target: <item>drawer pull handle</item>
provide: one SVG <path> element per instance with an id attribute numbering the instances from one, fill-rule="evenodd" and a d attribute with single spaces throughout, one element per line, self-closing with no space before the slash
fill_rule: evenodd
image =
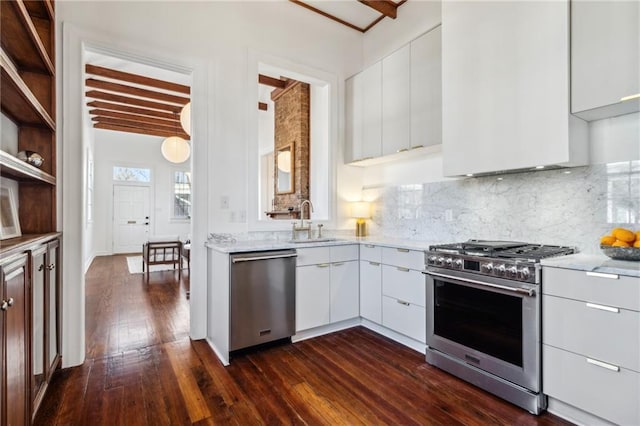
<path id="1" fill-rule="evenodd" d="M 332 264 L 334 265 L 332 266 L 342 266 L 346 263 L 342 262 L 337 262 Z"/>
<path id="2" fill-rule="evenodd" d="M 587 307 L 591 308 L 605 311 L 614 313 L 618 313 L 620 312 L 619 308 L 611 307 L 587 302 L 586 305 Z"/>
<path id="3" fill-rule="evenodd" d="M 409 268 L 397 267 L 397 270 L 403 272 L 408 272 L 411 270 L 407 269 Z"/>
<path id="4" fill-rule="evenodd" d="M 591 364 L 607 369 L 613 371 L 618 372 L 620 371 L 620 367 L 600 361 L 589 358 L 586 358 L 586 361 Z"/>
<path id="5" fill-rule="evenodd" d="M 596 272 L 586 272 L 586 274 L 587 276 L 603 278 L 612 279 L 619 279 L 619 275 L 613 274 L 602 273 Z"/>
<path id="6" fill-rule="evenodd" d="M 407 302 L 401 300 L 397 300 L 397 304 L 398 303 L 405 306 L 409 306 L 410 304 L 411 303 Z"/>
<path id="7" fill-rule="evenodd" d="M 375 248 L 375 246 L 370 244 L 366 244 L 365 247 L 368 248 Z"/>
<path id="8" fill-rule="evenodd" d="M 318 264 L 317 267 L 321 268 L 325 268 L 330 266 L 330 264 L 326 263 L 322 264 Z"/>
<path id="9" fill-rule="evenodd" d="M 380 263 L 376 262 L 371 262 L 370 260 L 369 264 L 373 266 L 380 266 Z"/>
<path id="10" fill-rule="evenodd" d="M 399 248 L 396 250 L 399 252 L 408 253 L 410 250 L 409 249 Z"/>

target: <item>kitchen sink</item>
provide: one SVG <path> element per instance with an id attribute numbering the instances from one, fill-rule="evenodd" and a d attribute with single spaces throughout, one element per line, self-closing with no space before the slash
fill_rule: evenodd
<path id="1" fill-rule="evenodd" d="M 292 239 L 287 242 L 292 243 L 308 243 L 325 242 L 329 242 L 338 240 L 337 238 L 333 238 L 329 237 L 325 238 L 324 237 L 322 238 L 301 239 Z"/>

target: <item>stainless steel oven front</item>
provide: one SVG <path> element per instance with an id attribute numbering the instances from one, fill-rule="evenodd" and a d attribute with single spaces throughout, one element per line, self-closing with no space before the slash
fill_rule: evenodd
<path id="1" fill-rule="evenodd" d="M 427 361 L 516 404 L 536 414 L 546 408 L 546 401 L 541 392 L 541 337 L 540 298 L 537 285 L 513 280 L 433 267 L 429 267 L 426 272 L 427 308 Z"/>

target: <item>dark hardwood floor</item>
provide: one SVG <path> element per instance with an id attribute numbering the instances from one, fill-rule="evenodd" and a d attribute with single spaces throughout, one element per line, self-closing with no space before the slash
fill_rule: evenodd
<path id="1" fill-rule="evenodd" d="M 81 366 L 57 372 L 35 421 L 37 425 L 118 425 L 301 424 L 486 425 L 557 425 L 569 423 L 549 414 L 534 416 L 425 363 L 424 356 L 362 327 L 354 328 L 294 344 L 281 345 L 236 356 L 229 367 L 223 368 L 205 341 L 191 341 L 188 337 L 188 273 L 181 283 L 171 272 L 152 273 L 149 285 L 145 284 L 141 275 L 128 275 L 125 256 L 96 258 L 87 276 L 87 361 Z"/>

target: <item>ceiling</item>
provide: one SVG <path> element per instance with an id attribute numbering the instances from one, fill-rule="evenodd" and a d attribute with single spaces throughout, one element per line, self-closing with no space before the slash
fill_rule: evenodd
<path id="1" fill-rule="evenodd" d="M 184 105 L 190 101 L 190 88 L 188 84 L 184 84 L 190 77 L 169 71 L 94 54 L 89 56 L 85 68 L 85 95 L 93 128 L 163 137 L 179 136 L 186 140 L 190 139 L 180 124 L 180 113 Z M 132 69 L 138 72 L 127 72 Z M 155 76 L 167 78 L 163 79 Z"/>
<path id="2" fill-rule="evenodd" d="M 291 2 L 327 18 L 360 32 L 364 33 L 370 29 L 385 18 L 396 19 L 397 15 L 397 9 L 408 0 L 358 0 L 338 1 L 316 0 L 288 0 Z"/>

